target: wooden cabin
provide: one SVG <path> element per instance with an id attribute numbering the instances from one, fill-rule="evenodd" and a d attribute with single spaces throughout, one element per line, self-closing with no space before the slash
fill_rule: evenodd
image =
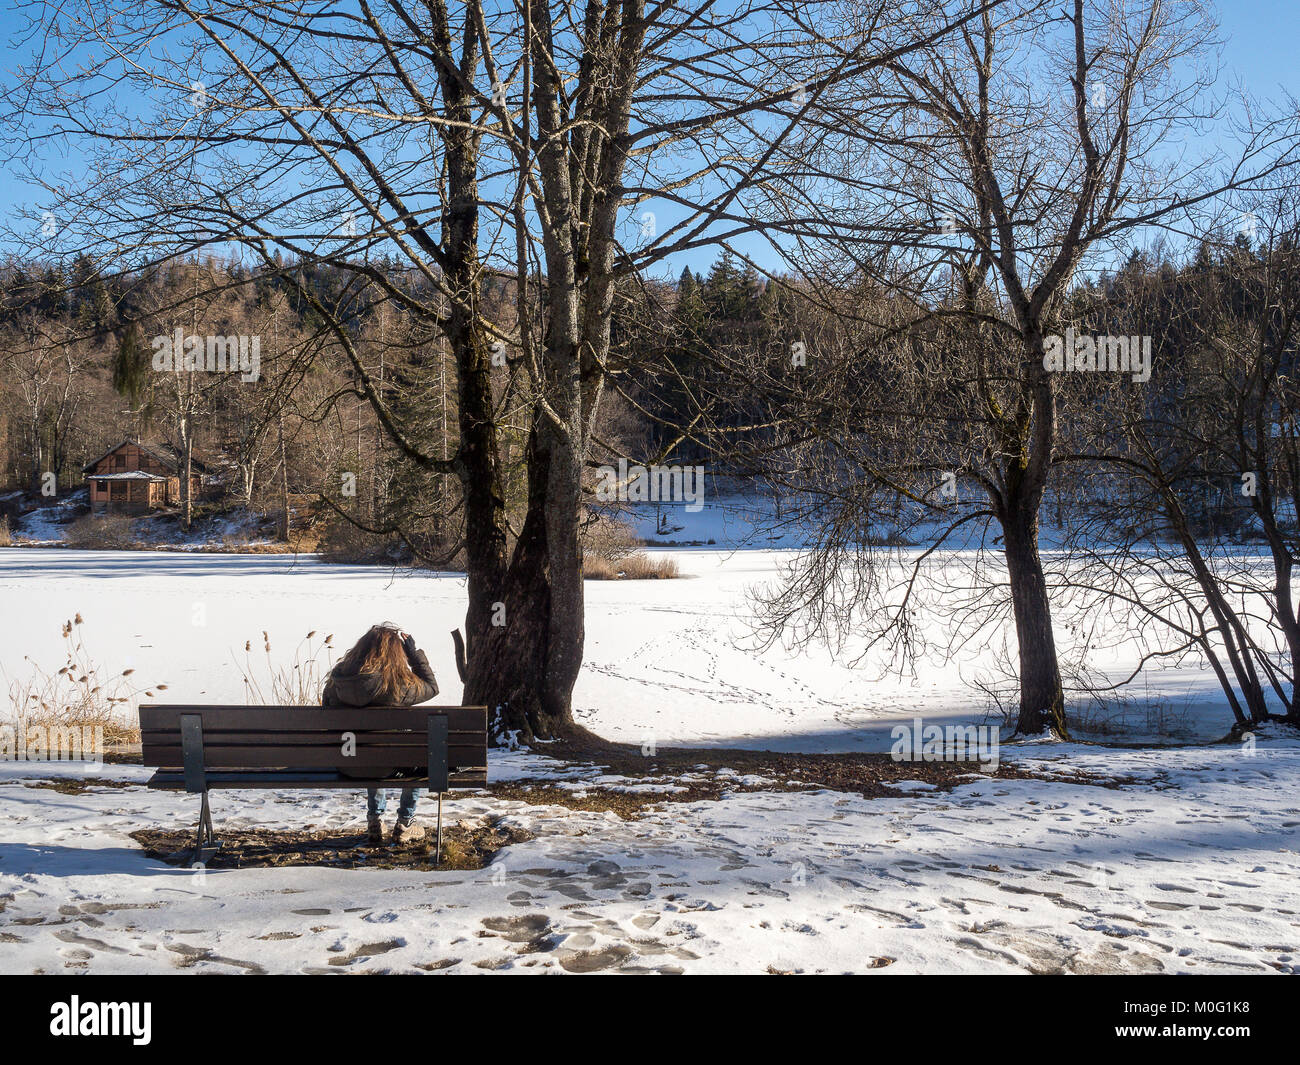
<path id="1" fill-rule="evenodd" d="M 181 461 L 171 448 L 164 446 L 146 446 L 132 439 L 121 443 L 96 460 L 83 467 L 92 510 L 142 514 L 154 509 L 179 505 L 181 501 L 180 474 Z M 205 464 L 193 457 L 190 481 L 191 499 L 200 499 Z"/>

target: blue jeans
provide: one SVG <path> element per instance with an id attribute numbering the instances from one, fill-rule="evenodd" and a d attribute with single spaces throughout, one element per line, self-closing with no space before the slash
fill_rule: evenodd
<path id="1" fill-rule="evenodd" d="M 401 792 L 398 810 L 398 821 L 409 822 L 414 816 L 417 800 L 417 791 L 413 788 L 404 788 Z M 372 788 L 368 789 L 367 814 L 369 818 L 377 818 L 385 812 L 387 805 L 387 794 L 379 789 Z"/>

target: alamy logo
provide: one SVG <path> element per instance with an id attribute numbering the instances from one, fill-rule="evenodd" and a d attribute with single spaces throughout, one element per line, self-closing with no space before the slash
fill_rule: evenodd
<path id="1" fill-rule="evenodd" d="M 1062 335 L 1050 335 L 1044 338 L 1043 368 L 1051 372 L 1131 372 L 1133 382 L 1144 383 L 1150 379 L 1152 366 L 1151 336 L 1076 335 L 1072 327 Z"/>
<path id="2" fill-rule="evenodd" d="M 7 723 L 0 726 L 0 761 L 77 761 L 91 763 L 96 767 L 102 767 L 104 748 L 104 726 L 15 726 Z"/>
<path id="3" fill-rule="evenodd" d="M 73 995 L 69 1002 L 56 1002 L 51 1005 L 50 1033 L 54 1036 L 130 1036 L 134 1045 L 141 1046 L 148 1045 L 151 1040 L 151 1003 L 101 1002 L 81 1002 L 79 996 Z"/>
<path id="4" fill-rule="evenodd" d="M 596 495 L 601 502 L 686 502 L 685 510 L 694 513 L 703 509 L 705 466 L 630 466 L 625 458 L 619 460 L 617 467 L 606 465 L 599 468 Z"/>
<path id="5" fill-rule="evenodd" d="M 995 772 L 999 764 L 1000 729 L 996 726 L 924 725 L 922 718 L 913 718 L 912 725 L 901 724 L 893 727 L 890 734 L 894 742 L 890 752 L 892 760 L 899 762 L 977 762 Z"/>
<path id="6" fill-rule="evenodd" d="M 243 382 L 256 382 L 260 376 L 260 336 L 187 336 L 178 327 L 172 336 L 162 335 L 153 338 L 151 344 L 154 350 L 152 365 L 156 372 L 239 372 Z"/>

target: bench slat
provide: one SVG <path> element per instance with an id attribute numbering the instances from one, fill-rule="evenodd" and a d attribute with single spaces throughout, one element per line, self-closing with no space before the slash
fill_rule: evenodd
<path id="1" fill-rule="evenodd" d="M 164 704 L 140 707 L 143 763 L 157 769 L 147 786 L 164 790 L 198 790 L 185 777 L 183 717 L 194 715 L 201 719 L 203 788 L 278 788 L 295 787 L 363 789 L 369 787 L 483 787 L 487 781 L 487 707 L 371 707 L 260 706 Z M 429 720 L 446 721 L 447 780 L 430 780 Z M 354 754 L 343 755 L 343 733 L 351 733 Z M 409 770 L 409 776 L 392 777 L 397 769 Z"/>
<path id="2" fill-rule="evenodd" d="M 419 745 L 422 732 L 415 730 L 375 732 L 364 730 L 346 730 L 300 731 L 290 730 L 247 732 L 204 728 L 203 735 L 205 744 L 219 746 L 292 746 L 336 748 L 341 746 L 344 731 L 350 731 L 359 746 L 380 747 L 403 747 Z M 143 730 L 141 743 L 147 747 L 173 747 L 181 745 L 181 733 L 176 730 Z M 453 730 L 448 733 L 449 745 L 486 747 L 487 734 L 483 731 Z"/>
<path id="3" fill-rule="evenodd" d="M 210 789 L 223 788 L 250 788 L 273 789 L 290 787 L 299 788 L 357 788 L 379 787 L 388 788 L 421 787 L 427 784 L 427 778 L 421 777 L 364 779 L 345 777 L 335 772 L 263 771 L 248 773 L 233 771 L 216 771 L 207 773 L 207 784 Z M 453 770 L 449 775 L 449 786 L 455 788 L 480 787 L 487 784 L 487 767 Z M 156 771 L 147 783 L 147 787 L 157 790 L 185 790 L 184 776 L 180 771 L 161 769 Z"/>
<path id="4" fill-rule="evenodd" d="M 185 713 L 196 713 L 202 715 L 205 733 L 210 729 L 266 730 L 273 731 L 291 727 L 286 720 L 300 717 L 307 729 L 351 731 L 359 729 L 426 729 L 425 720 L 430 713 L 447 717 L 450 730 L 487 731 L 487 707 L 451 707 L 421 706 L 406 708 L 376 707 L 327 708 L 312 706 L 243 706 L 159 704 L 139 707 L 141 730 L 179 729 L 179 716 Z"/>
<path id="5" fill-rule="evenodd" d="M 343 756 L 337 745 L 330 747 L 227 745 L 204 736 L 204 766 L 210 768 L 300 767 L 306 768 L 375 767 L 395 768 L 400 766 L 425 767 L 428 756 L 427 746 L 413 744 L 408 746 L 367 747 L 359 744 L 353 756 Z M 481 765 L 485 759 L 482 745 L 459 745 L 448 747 L 448 765 Z M 145 765 L 161 767 L 183 766 L 182 747 L 150 747 Z"/>

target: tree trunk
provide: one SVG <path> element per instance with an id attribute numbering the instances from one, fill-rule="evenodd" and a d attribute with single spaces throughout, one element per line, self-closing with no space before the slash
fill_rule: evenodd
<path id="1" fill-rule="evenodd" d="M 193 510 L 192 485 L 192 437 L 187 424 L 183 439 L 183 456 L 181 485 L 183 509 L 183 529 L 188 532 L 191 527 Z"/>
<path id="2" fill-rule="evenodd" d="M 549 440 L 548 488 L 544 511 L 550 591 L 549 629 L 541 710 L 557 727 L 568 728 L 572 722 L 572 692 L 581 669 L 585 638 L 585 596 L 580 521 L 581 466 L 570 435 L 557 433 L 546 427 Z"/>
<path id="3" fill-rule="evenodd" d="M 1063 739 L 1069 739 L 1065 719 L 1063 690 L 1055 644 L 1047 586 L 1038 548 L 1036 511 L 1025 508 L 1019 513 L 1011 514 L 1004 526 L 1005 551 L 1018 641 L 1020 676 L 1020 709 L 1015 731 L 1022 735 L 1038 735 L 1048 728 Z"/>
<path id="4" fill-rule="evenodd" d="M 1156 475 L 1155 486 L 1159 492 L 1164 516 L 1177 538 L 1199 588 L 1214 619 L 1213 629 L 1217 631 L 1252 721 L 1258 722 L 1268 719 L 1267 702 L 1262 682 L 1255 664 L 1256 649 L 1246 626 L 1223 591 L 1203 554 L 1178 494 L 1158 466 L 1152 466 L 1152 472 Z"/>
<path id="5" fill-rule="evenodd" d="M 1296 697 L 1295 684 L 1300 675 L 1300 622 L 1297 618 L 1293 601 L 1293 561 L 1288 545 L 1278 526 L 1273 506 L 1257 506 L 1268 539 L 1273 562 L 1275 579 L 1273 595 L 1276 618 L 1287 644 L 1291 678 L 1290 690 L 1284 693 L 1276 682 L 1273 686 L 1285 703 L 1287 721 L 1300 728 L 1300 702 Z"/>
<path id="6" fill-rule="evenodd" d="M 545 483 L 547 460 L 535 424 L 529 434 L 527 458 L 529 494 L 528 508 L 503 586 L 503 596 L 495 616 L 490 619 L 481 644 L 491 668 L 492 710 L 494 732 L 499 739 L 512 738 L 523 743 L 553 737 L 566 723 L 554 720 L 547 709 L 545 668 L 551 631 L 551 600 L 547 569 L 547 551 L 545 521 Z"/>
<path id="7" fill-rule="evenodd" d="M 507 526 L 504 488 L 494 421 L 489 364 L 468 310 L 454 300 L 448 330 L 453 351 L 457 352 L 461 474 L 465 512 L 465 546 L 468 598 L 465 622 L 467 669 L 463 700 L 467 705 L 486 705 L 495 717 L 515 694 L 511 674 L 504 661 L 512 649 L 505 639 L 513 623 L 519 624 L 518 640 L 530 639 L 522 630 L 530 618 L 522 604 L 512 603 L 506 593 L 507 551 Z"/>
<path id="8" fill-rule="evenodd" d="M 39 423 L 34 419 L 30 430 L 31 444 L 31 468 L 30 477 L 31 489 L 34 494 L 40 494 L 42 486 L 43 463 L 42 444 Z"/>
<path id="9" fill-rule="evenodd" d="M 245 508 L 252 510 L 256 479 L 256 459 L 248 459 L 240 464 L 240 470 L 242 485 L 241 494 Z"/>
<path id="10" fill-rule="evenodd" d="M 291 519 L 289 493 L 289 482 L 286 444 L 284 430 L 284 416 L 282 406 L 278 413 L 278 444 L 280 455 L 280 485 L 281 509 L 279 537 L 287 543 L 290 539 L 291 529 Z"/>
<path id="11" fill-rule="evenodd" d="M 576 547 L 576 499 L 573 508 L 575 528 L 569 534 L 556 518 L 554 446 L 537 414 L 527 444 L 528 509 L 501 585 L 500 599 L 493 601 L 483 621 L 466 619 L 470 634 L 465 699 L 470 705 L 488 704 L 495 738 L 529 744 L 563 735 L 572 730 L 571 695 L 581 662 L 583 642 L 583 607 L 580 558 L 565 550 L 564 538 L 570 534 Z M 478 597 L 471 591 L 471 609 Z"/>

